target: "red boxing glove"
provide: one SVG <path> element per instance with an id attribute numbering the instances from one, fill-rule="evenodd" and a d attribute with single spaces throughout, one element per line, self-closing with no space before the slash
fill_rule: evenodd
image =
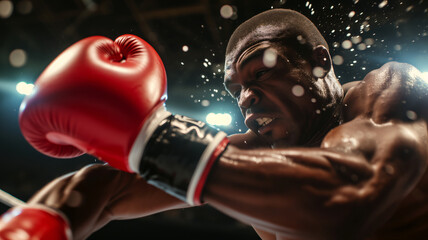
<path id="1" fill-rule="evenodd" d="M 21 105 L 19 118 L 21 131 L 28 142 L 41 152 L 49 156 L 60 158 L 71 158 L 86 153 L 96 156 L 119 169 L 130 172 L 135 172 L 139 169 L 129 167 L 127 159 L 134 141 L 145 120 L 156 108 L 161 106 L 166 99 L 166 75 L 162 61 L 154 49 L 142 39 L 132 35 L 122 35 L 114 41 L 107 38 L 98 36 L 86 38 L 76 43 L 67 49 L 48 66 L 36 81 L 35 93 L 25 98 Z"/>
<path id="2" fill-rule="evenodd" d="M 66 218 L 59 213 L 46 207 L 40 206 L 27 206 L 25 207 L 14 207 L 2 215 L 0 219 L 0 239 L 5 240 L 27 239 L 48 240 L 71 240 L 72 238 L 71 231 Z"/>
<path id="3" fill-rule="evenodd" d="M 166 99 L 166 74 L 160 57 L 148 43 L 133 35 L 124 35 L 113 41 L 103 37 L 92 37 L 81 40 L 67 49 L 50 64 L 37 80 L 35 92 L 23 100 L 20 110 L 20 125 L 22 133 L 29 143 L 39 151 L 52 157 L 67 158 L 78 156 L 85 152 L 93 155 L 121 170 L 140 173 L 148 182 L 191 204 L 200 204 L 203 185 L 213 163 L 224 150 L 228 142 L 225 134 L 209 127 L 201 122 L 181 116 L 173 116 L 163 107 Z"/>

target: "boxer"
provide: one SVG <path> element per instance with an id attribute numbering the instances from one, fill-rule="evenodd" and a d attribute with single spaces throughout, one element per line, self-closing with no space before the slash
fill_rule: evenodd
<path id="1" fill-rule="evenodd" d="M 420 72 L 411 65 L 393 62 L 371 72 L 361 81 L 341 86 L 335 76 L 327 44 L 313 23 L 301 14 L 290 10 L 278 9 L 261 13 L 241 24 L 231 36 L 226 51 L 224 85 L 236 100 L 249 129 L 247 133 L 228 136 L 198 121 L 183 116 L 170 114 L 163 106 L 166 99 L 166 78 L 162 62 L 156 53 L 144 40 L 132 35 L 121 36 L 114 41 L 101 37 L 91 37 L 78 42 L 66 50 L 49 65 L 36 82 L 36 91 L 23 102 L 20 111 L 20 125 L 25 138 L 39 151 L 53 157 L 73 157 L 86 153 L 99 157 L 110 165 L 93 165 L 53 181 L 33 196 L 25 207 L 15 207 L 3 216 L 0 225 L 0 237 L 10 239 L 11 234 L 22 231 L 29 236 L 49 239 L 49 234 L 56 234 L 57 239 L 84 239 L 111 220 L 136 218 L 171 209 L 188 207 L 205 203 L 241 221 L 252 225 L 262 239 L 422 239 L 428 235 L 426 201 L 427 177 L 427 113 L 428 87 Z M 263 61 L 266 50 L 276 53 L 276 60 L 272 66 Z M 47 224 L 39 225 L 42 217 Z"/>

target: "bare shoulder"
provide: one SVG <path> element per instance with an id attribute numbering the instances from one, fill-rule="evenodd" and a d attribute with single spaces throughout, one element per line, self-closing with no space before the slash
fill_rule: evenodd
<path id="1" fill-rule="evenodd" d="M 371 71 L 361 82 L 353 82 L 343 86 L 348 89 L 344 100 L 344 111 L 345 121 L 349 121 L 359 115 L 363 115 L 372 118 L 375 122 L 380 123 L 386 122 L 392 119 L 397 119 L 405 121 L 420 119 L 428 120 L 428 82 L 424 80 L 420 71 L 410 64 L 394 62 L 385 63 L 381 68 Z"/>
<path id="2" fill-rule="evenodd" d="M 344 91 L 344 95 L 346 95 L 348 91 L 360 83 L 362 81 L 353 81 L 342 85 L 342 87 Z"/>
<path id="3" fill-rule="evenodd" d="M 425 208 L 426 202 L 425 192 L 428 185 L 428 176 L 426 169 L 428 161 L 428 123 L 428 82 L 423 79 L 421 72 L 411 65 L 402 63 L 392 62 L 384 65 L 380 68 L 370 72 L 362 81 L 348 84 L 343 107 L 344 123 L 331 131 L 324 140 L 322 146 L 349 154 L 354 153 L 363 157 L 362 159 L 371 165 L 374 173 L 370 178 L 357 188 L 354 196 L 358 199 L 361 195 L 356 194 L 363 192 L 367 193 L 360 202 L 366 201 L 366 208 L 371 210 L 372 216 L 377 215 L 375 220 L 370 223 L 374 226 L 378 223 L 390 219 L 375 235 L 381 239 L 387 238 L 388 234 L 393 233 L 399 237 L 393 239 L 404 239 L 410 230 L 416 236 L 428 233 L 428 225 L 417 219 L 428 218 L 428 212 Z M 343 192 L 338 191 L 335 198 L 340 200 L 347 199 L 351 196 L 349 189 Z M 416 226 L 409 230 L 410 225 Z M 413 197 L 418 193 L 418 198 Z M 365 219 L 366 223 L 371 222 Z"/>

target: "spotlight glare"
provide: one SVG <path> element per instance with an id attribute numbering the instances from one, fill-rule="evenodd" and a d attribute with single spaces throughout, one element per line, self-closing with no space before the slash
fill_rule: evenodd
<path id="1" fill-rule="evenodd" d="M 206 120 L 208 124 L 219 126 L 226 126 L 230 125 L 232 121 L 232 116 L 231 118 L 230 114 L 224 113 L 225 114 L 219 113 L 210 113 L 206 116 Z"/>
<path id="2" fill-rule="evenodd" d="M 32 92 L 34 88 L 34 84 L 28 84 L 24 82 L 19 82 L 16 86 L 16 88 L 17 92 L 23 95 L 30 95 Z"/>
<path id="3" fill-rule="evenodd" d="M 7 0 L 3 1 L 0 1 L 0 18 L 8 18 L 12 15 L 13 11 L 13 3 L 11 1 Z"/>
<path id="4" fill-rule="evenodd" d="M 428 84 L 428 72 L 422 72 L 422 77 Z"/>

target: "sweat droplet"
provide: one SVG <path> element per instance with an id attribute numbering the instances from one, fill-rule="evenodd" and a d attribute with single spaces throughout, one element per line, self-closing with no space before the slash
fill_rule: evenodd
<path id="1" fill-rule="evenodd" d="M 388 3 L 388 1 L 386 0 L 382 1 L 378 6 L 380 8 L 381 8 L 385 7 Z"/>
<path id="2" fill-rule="evenodd" d="M 69 207 L 77 207 L 81 205 L 83 201 L 83 198 L 81 193 L 73 190 L 68 197 L 66 202 Z"/>
<path id="3" fill-rule="evenodd" d="M 292 91 L 293 95 L 298 96 L 296 97 L 300 97 L 304 95 L 304 89 L 303 87 L 299 85 L 296 85 L 292 87 Z"/>
<path id="4" fill-rule="evenodd" d="M 269 48 L 264 51 L 263 59 L 263 63 L 265 66 L 270 68 L 275 66 L 277 61 L 277 54 L 275 50 L 271 48 Z"/>
<path id="5" fill-rule="evenodd" d="M 314 67 L 312 72 L 314 76 L 318 78 L 322 78 L 324 75 L 324 69 L 322 67 L 316 66 L 318 67 Z"/>
<path id="6" fill-rule="evenodd" d="M 384 168 L 384 169 L 387 174 L 392 175 L 395 173 L 395 169 L 391 164 L 387 164 Z"/>
<path id="7" fill-rule="evenodd" d="M 406 111 L 406 116 L 411 120 L 416 120 L 417 118 L 417 114 L 413 111 L 410 110 Z"/>
<path id="8" fill-rule="evenodd" d="M 303 45 L 304 43 L 305 45 L 306 41 L 303 37 L 302 35 L 298 35 L 297 38 L 298 42 Z"/>

